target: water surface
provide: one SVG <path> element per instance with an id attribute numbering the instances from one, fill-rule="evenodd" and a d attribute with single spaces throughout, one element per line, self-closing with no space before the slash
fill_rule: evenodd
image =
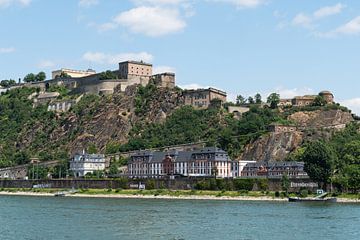
<path id="1" fill-rule="evenodd" d="M 146 199 L 110 199 L 35 197 L 7 196 L 0 196 L 0 239 L 8 240 L 33 239 L 119 239 L 123 240 L 144 239 L 170 239 L 174 240 L 187 239 L 299 239 L 360 239 L 360 204 L 318 204 L 275 202 L 221 201 L 201 200 L 168 200 Z"/>

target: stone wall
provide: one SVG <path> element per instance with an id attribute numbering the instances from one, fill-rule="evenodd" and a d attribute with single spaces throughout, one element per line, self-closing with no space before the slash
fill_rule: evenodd
<path id="1" fill-rule="evenodd" d="M 92 180 L 78 179 L 56 180 L 0 180 L 0 188 L 31 188 L 35 185 L 42 185 L 50 187 L 48 188 L 62 189 L 66 188 L 85 189 L 89 188 L 94 189 L 128 189 L 131 185 L 135 185 L 141 182 L 150 187 L 150 182 L 156 188 L 164 188 L 176 190 L 194 189 L 197 182 L 210 181 L 210 178 L 197 178 L 195 179 L 178 179 L 174 180 L 166 179 L 153 179 L 149 180 L 145 179 L 133 180 L 124 179 L 108 180 Z M 281 182 L 281 178 L 255 178 L 252 189 L 256 191 L 263 190 L 259 184 L 260 181 L 266 184 L 266 190 L 271 191 L 282 191 Z M 290 190 L 295 192 L 305 188 L 314 191 L 318 188 L 317 184 L 312 181 L 308 178 L 295 178 L 290 180 Z M 238 181 L 235 179 L 220 179 L 229 185 L 234 187 L 234 181 Z M 250 178 L 241 178 L 245 180 Z"/>

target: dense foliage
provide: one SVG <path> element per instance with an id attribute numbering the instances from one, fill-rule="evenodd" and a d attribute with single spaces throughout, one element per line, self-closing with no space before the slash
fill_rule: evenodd
<path id="1" fill-rule="evenodd" d="M 174 111 L 172 115 L 168 117 L 164 123 L 151 123 L 136 125 L 131 129 L 129 142 L 121 147 L 122 151 L 162 147 L 173 145 L 205 141 L 210 146 L 218 146 L 226 150 L 233 157 L 239 156 L 245 144 L 254 139 L 267 132 L 267 126 L 271 123 L 283 120 L 275 110 L 252 107 L 240 120 L 234 119 L 231 114 L 224 114 L 222 109 L 217 108 L 213 108 L 202 110 L 196 110 L 190 106 L 184 106 Z"/>
<path id="2" fill-rule="evenodd" d="M 8 166 L 28 163 L 30 161 L 30 157 L 38 157 L 42 160 L 49 160 L 67 157 L 67 154 L 65 150 L 52 149 L 53 146 L 49 145 L 48 138 L 50 134 L 60 123 L 53 112 L 47 111 L 47 106 L 43 105 L 40 105 L 34 108 L 31 100 L 28 99 L 29 95 L 37 91 L 37 89 L 31 88 L 17 88 L 2 94 L 0 97 L 0 167 L 4 167 Z M 30 146 L 23 150 L 22 151 L 18 143 L 19 134 L 25 129 L 32 128 L 39 122 L 43 122 L 43 128 L 39 129 L 33 129 L 34 135 L 34 139 Z M 48 148 L 51 150 L 45 151 L 38 151 L 43 148 Z"/>
<path id="3" fill-rule="evenodd" d="M 343 131 L 337 133 L 328 141 L 318 141 L 309 143 L 291 156 L 292 160 L 301 161 L 305 161 L 305 169 L 311 178 L 322 183 L 327 184 L 329 183 L 333 185 L 340 191 L 347 191 L 358 192 L 360 189 L 360 136 L 358 124 L 355 123 L 350 125 Z"/>

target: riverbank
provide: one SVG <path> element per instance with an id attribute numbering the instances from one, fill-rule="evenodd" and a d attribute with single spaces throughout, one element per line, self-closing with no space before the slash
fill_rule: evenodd
<path id="1" fill-rule="evenodd" d="M 264 201 L 285 202 L 289 200 L 285 197 L 275 197 L 270 193 L 254 192 L 242 193 L 230 191 L 194 191 L 180 190 L 176 191 L 164 190 L 145 190 L 141 191 L 137 190 L 116 190 L 88 189 L 73 193 L 67 193 L 65 197 L 94 198 L 107 198 L 140 199 L 173 199 L 196 200 L 221 200 L 244 201 Z M 53 197 L 55 193 L 60 191 L 53 189 L 38 189 L 33 191 L 17 190 L 12 189 L 8 191 L 0 191 L 0 196 L 38 196 Z M 338 197 L 337 199 L 339 203 L 360 203 L 360 197 L 348 197 Z"/>

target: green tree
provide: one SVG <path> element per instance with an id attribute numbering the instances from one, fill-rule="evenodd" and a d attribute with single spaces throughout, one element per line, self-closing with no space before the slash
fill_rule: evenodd
<path id="1" fill-rule="evenodd" d="M 306 149 L 302 157 L 305 164 L 304 169 L 307 173 L 311 179 L 318 182 L 319 184 L 323 184 L 324 189 L 326 190 L 326 186 L 330 179 L 332 175 L 336 160 L 336 155 L 331 147 L 325 143 L 321 141 L 316 141 L 311 143 L 307 144 Z"/>
<path id="2" fill-rule="evenodd" d="M 109 170 L 109 175 L 112 176 L 117 175 L 119 173 L 118 164 L 114 162 L 113 161 L 110 165 Z"/>
<path id="3" fill-rule="evenodd" d="M 250 96 L 249 96 L 247 101 L 248 101 L 249 104 L 254 104 L 255 102 L 254 98 Z"/>
<path id="4" fill-rule="evenodd" d="M 268 96 L 267 101 L 267 103 L 271 105 L 269 106 L 273 109 L 277 108 L 278 103 L 279 105 L 280 99 L 280 95 L 276 93 L 272 93 Z"/>
<path id="5" fill-rule="evenodd" d="M 288 191 L 290 187 L 290 181 L 287 175 L 283 175 L 281 179 L 281 184 L 282 190 L 286 192 L 286 195 L 288 195 Z"/>
<path id="6" fill-rule="evenodd" d="M 327 103 L 326 99 L 322 96 L 318 95 L 314 100 L 313 104 L 311 105 L 316 106 L 325 106 Z"/>
<path id="7" fill-rule="evenodd" d="M 87 149 L 87 153 L 92 154 L 97 154 L 98 152 L 97 148 L 95 144 L 91 143 L 92 144 L 89 144 Z"/>
<path id="8" fill-rule="evenodd" d="M 353 164 L 355 165 L 351 165 L 345 168 L 345 175 L 347 176 L 348 180 L 348 186 L 354 194 L 360 190 L 360 165 L 356 164 L 358 165 Z"/>
<path id="9" fill-rule="evenodd" d="M 35 77 L 35 81 L 40 82 L 40 81 L 44 81 L 46 79 L 46 75 L 45 72 L 39 72 Z"/>
<path id="10" fill-rule="evenodd" d="M 12 79 L 8 80 L 3 80 L 0 82 L 0 86 L 4 87 L 5 88 L 6 88 L 16 85 L 16 81 Z"/>
<path id="11" fill-rule="evenodd" d="M 260 94 L 258 92 L 255 96 L 255 103 L 257 104 L 261 104 L 262 102 L 262 98 Z"/>
<path id="12" fill-rule="evenodd" d="M 108 70 L 104 72 L 101 72 L 99 75 L 99 79 L 102 80 L 113 79 L 117 79 L 117 75 L 112 71 Z"/>
<path id="13" fill-rule="evenodd" d="M 241 95 L 238 95 L 236 99 L 236 104 L 238 105 L 242 105 L 246 103 L 246 99 Z"/>
<path id="14" fill-rule="evenodd" d="M 60 75 L 56 75 L 55 78 L 56 79 L 67 79 L 72 77 L 68 74 L 64 72 L 60 72 L 62 73 Z"/>
<path id="15" fill-rule="evenodd" d="M 26 75 L 23 80 L 25 82 L 35 82 L 36 80 L 36 75 L 32 73 L 30 73 Z"/>

